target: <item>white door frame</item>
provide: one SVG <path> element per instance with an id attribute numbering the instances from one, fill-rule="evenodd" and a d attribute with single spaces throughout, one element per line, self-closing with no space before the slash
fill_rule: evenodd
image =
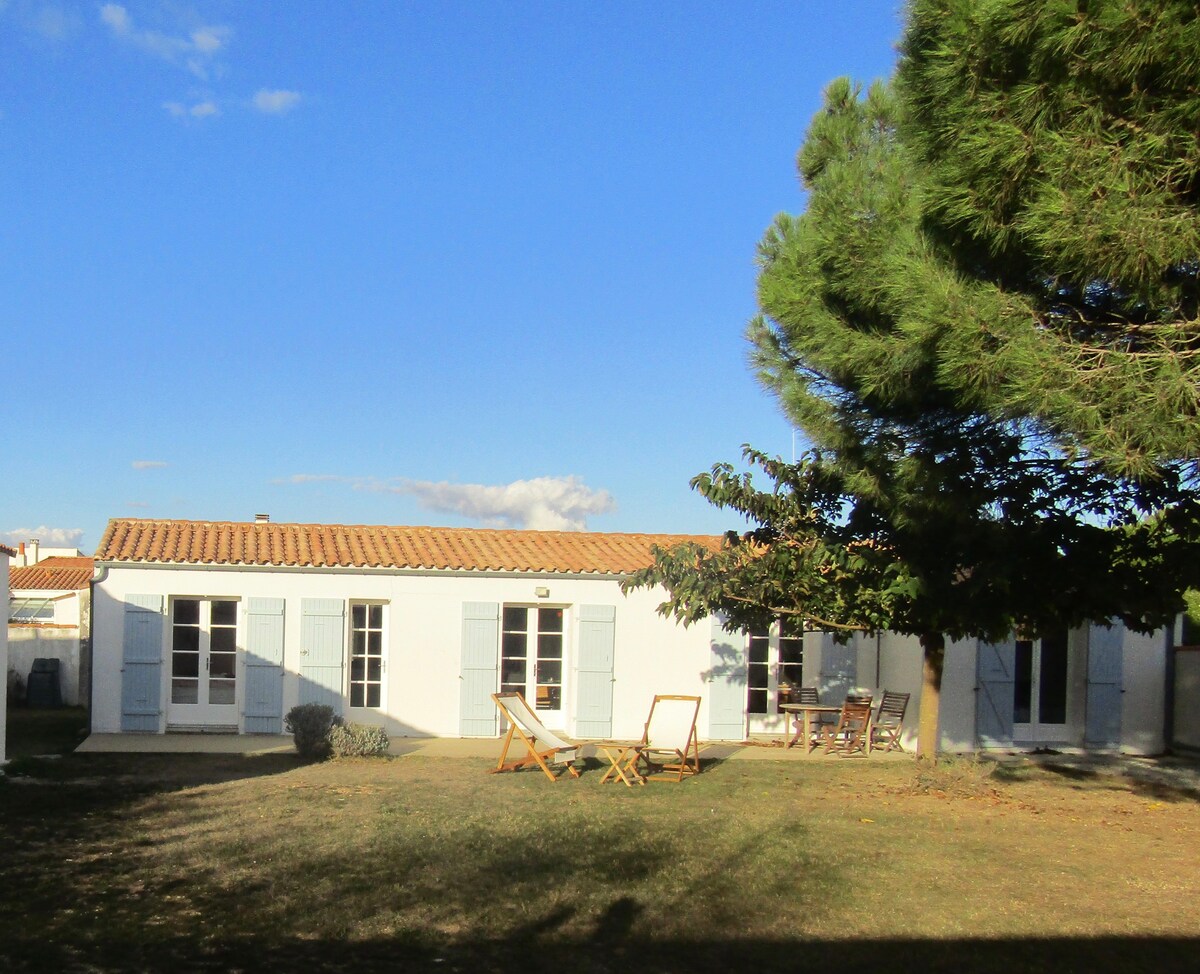
<path id="1" fill-rule="evenodd" d="M 238 726 L 242 676 L 241 627 L 240 600 L 219 597 L 178 596 L 171 598 L 169 613 L 167 722 L 169 726 Z"/>

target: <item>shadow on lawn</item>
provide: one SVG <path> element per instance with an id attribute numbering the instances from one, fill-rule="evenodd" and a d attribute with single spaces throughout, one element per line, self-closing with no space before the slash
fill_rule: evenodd
<path id="1" fill-rule="evenodd" d="M 1168 974 L 1194 971 L 1200 938 L 1068 938 L 984 940 L 876 940 L 829 941 L 780 938 L 769 940 L 692 939 L 632 938 L 629 929 L 641 906 L 623 896 L 589 929 L 573 930 L 570 908 L 560 909 L 501 938 L 438 942 L 431 938 L 353 940 L 300 940 L 268 944 L 259 940 L 183 939 L 157 941 L 151 945 L 110 941 L 72 949 L 45 941 L 0 945 L 0 959 L 13 974 L 48 970 L 102 974 L 137 971 L 206 972 L 314 972 L 481 971 L 526 974 L 675 972 L 725 974 L 729 971 L 769 972 L 897 969 L 947 974 L 1076 971 Z"/>

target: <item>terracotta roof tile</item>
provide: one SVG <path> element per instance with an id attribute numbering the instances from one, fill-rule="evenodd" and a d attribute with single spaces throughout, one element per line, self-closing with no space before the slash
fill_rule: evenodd
<path id="1" fill-rule="evenodd" d="M 65 557 L 56 556 L 46 558 L 34 565 L 23 567 L 9 567 L 9 588 L 15 590 L 79 590 L 87 588 L 92 577 L 94 568 L 94 560 L 89 557 Z"/>
<path id="2" fill-rule="evenodd" d="M 600 533 L 425 527 L 229 522 L 161 521 L 137 519 L 114 519 L 109 521 L 95 558 L 111 562 L 365 568 L 627 574 L 651 564 L 651 546 L 669 547 L 688 540 L 714 547 L 721 542 L 718 536 Z"/>

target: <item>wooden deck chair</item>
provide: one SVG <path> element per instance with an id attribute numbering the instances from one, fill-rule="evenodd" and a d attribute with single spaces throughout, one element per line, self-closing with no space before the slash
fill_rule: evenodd
<path id="1" fill-rule="evenodd" d="M 647 780 L 665 780 L 682 781 L 684 776 L 699 773 L 700 769 L 696 725 L 701 698 L 697 696 L 677 695 L 654 695 L 642 739 L 638 746 L 637 764 L 645 769 Z M 650 775 L 666 771 L 665 777 L 657 778 Z"/>
<path id="2" fill-rule="evenodd" d="M 817 745 L 822 738 L 822 726 L 831 725 L 836 717 L 832 714 L 820 713 L 812 716 L 811 723 L 811 731 L 812 739 L 806 743 L 810 748 Z M 800 687 L 798 693 L 798 701 L 799 705 L 819 706 L 820 702 L 817 687 Z M 803 733 L 803 718 L 798 716 L 794 723 L 795 728 L 798 733 Z"/>
<path id="3" fill-rule="evenodd" d="M 872 706 L 870 702 L 855 702 L 848 699 L 843 705 L 836 724 L 822 726 L 822 736 L 827 752 L 846 755 L 861 751 L 870 754 L 870 729 L 872 717 Z"/>
<path id="4" fill-rule="evenodd" d="M 571 762 L 578 758 L 578 746 L 563 741 L 547 729 L 540 721 L 519 692 L 492 693 L 493 699 L 509 726 L 497 766 L 491 773 L 513 770 L 526 766 L 536 764 L 552 782 L 558 780 L 546 762 L 565 764 L 568 771 L 575 778 L 581 777 Z M 506 762 L 506 757 L 514 736 L 519 737 L 528 752 L 523 757 Z"/>
<path id="5" fill-rule="evenodd" d="M 910 697 L 909 693 L 890 692 L 885 690 L 879 708 L 872 725 L 872 747 L 879 746 L 886 752 L 895 749 L 904 750 L 900 740 L 902 724 Z"/>

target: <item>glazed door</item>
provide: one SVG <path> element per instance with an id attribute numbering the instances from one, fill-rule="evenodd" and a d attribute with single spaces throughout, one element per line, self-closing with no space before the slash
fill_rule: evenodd
<path id="1" fill-rule="evenodd" d="M 177 598 L 172 601 L 171 628 L 171 676 L 168 724 L 178 726 L 237 725 L 237 643 L 238 601 L 224 599 Z"/>

